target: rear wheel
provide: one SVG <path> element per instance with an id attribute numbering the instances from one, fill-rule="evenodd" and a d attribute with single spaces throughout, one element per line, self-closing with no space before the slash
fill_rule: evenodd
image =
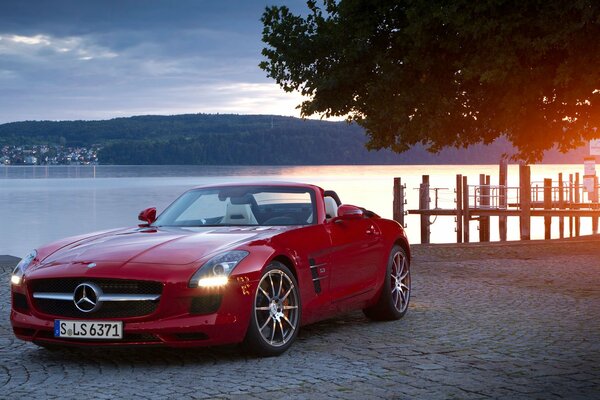
<path id="1" fill-rule="evenodd" d="M 401 247 L 397 245 L 393 247 L 389 257 L 385 281 L 378 302 L 374 305 L 364 310 L 365 315 L 374 320 L 393 320 L 400 319 L 407 311 L 410 299 L 411 288 L 410 265 L 405 250 Z"/>
<path id="2" fill-rule="evenodd" d="M 298 287 L 295 277 L 284 264 L 274 261 L 265 269 L 256 290 L 250 323 L 244 344 L 247 350 L 260 356 L 274 356 L 282 354 L 291 346 L 297 335 L 301 318 L 301 307 Z"/>

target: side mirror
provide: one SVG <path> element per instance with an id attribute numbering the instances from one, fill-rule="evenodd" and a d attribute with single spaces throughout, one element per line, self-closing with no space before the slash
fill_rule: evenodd
<path id="1" fill-rule="evenodd" d="M 138 214 L 138 219 L 145 222 L 145 224 L 141 224 L 140 227 L 148 226 L 149 225 L 153 223 L 156 219 L 156 208 L 152 207 L 153 208 L 148 208 L 140 212 L 139 216 Z"/>
<path id="2" fill-rule="evenodd" d="M 341 205 L 338 209 L 338 220 L 355 220 L 362 219 L 364 214 L 362 210 L 358 207 L 351 205 Z"/>

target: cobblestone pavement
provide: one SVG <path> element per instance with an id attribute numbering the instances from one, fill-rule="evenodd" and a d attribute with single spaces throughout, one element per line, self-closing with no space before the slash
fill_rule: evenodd
<path id="1" fill-rule="evenodd" d="M 582 241 L 479 245 L 444 245 L 414 246 L 412 303 L 405 318 L 397 322 L 372 323 L 358 312 L 303 328 L 295 345 L 279 358 L 258 359 L 239 354 L 236 347 L 185 350 L 153 349 L 48 351 L 13 338 L 8 318 L 9 312 L 8 267 L 1 268 L 0 311 L 0 398 L 248 398 L 271 399 L 287 397 L 298 398 L 370 398 L 485 399 L 489 398 L 600 399 L 600 239 Z"/>

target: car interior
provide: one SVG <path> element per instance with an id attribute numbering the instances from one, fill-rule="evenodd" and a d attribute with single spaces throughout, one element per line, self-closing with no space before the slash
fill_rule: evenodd
<path id="1" fill-rule="evenodd" d="M 313 212 L 311 203 L 282 203 L 258 205 L 255 198 L 251 194 L 247 194 L 241 197 L 231 197 L 227 206 L 225 215 L 219 223 L 225 225 L 301 225 L 313 223 Z M 338 195 L 333 191 L 329 190 L 324 192 L 324 200 L 326 211 L 326 217 L 329 219 L 337 217 L 337 210 L 341 203 Z"/>

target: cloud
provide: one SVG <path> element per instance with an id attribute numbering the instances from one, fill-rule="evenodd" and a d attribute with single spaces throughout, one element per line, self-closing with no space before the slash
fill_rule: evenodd
<path id="1" fill-rule="evenodd" d="M 237 0 L 218 2 L 206 0 L 180 0 L 176 2 L 156 0 L 131 0 L 91 2 L 57 0 L 49 1 L 0 2 L 0 123 L 28 119 L 92 119 L 150 113 L 169 114 L 196 112 L 275 113 L 286 115 L 299 115 L 295 107 L 301 100 L 298 96 L 284 93 L 257 66 L 261 59 L 261 13 L 268 2 Z"/>
<path id="2" fill-rule="evenodd" d="M 82 60 L 90 60 L 96 58 L 112 58 L 118 55 L 109 49 L 99 46 L 86 38 L 80 37 L 68 37 L 60 38 L 47 35 L 24 36 L 20 35 L 6 35 L 0 37 L 0 55 L 9 56 L 16 58 L 28 58 L 35 57 L 39 63 L 47 60 L 52 57 L 72 58 Z"/>
<path id="3" fill-rule="evenodd" d="M 49 46 L 50 42 L 46 36 L 42 35 L 38 35 L 31 37 L 15 35 L 10 36 L 12 37 L 6 37 L 5 40 L 14 42 L 15 43 L 23 43 L 29 45 L 38 45 L 40 44 Z"/>

